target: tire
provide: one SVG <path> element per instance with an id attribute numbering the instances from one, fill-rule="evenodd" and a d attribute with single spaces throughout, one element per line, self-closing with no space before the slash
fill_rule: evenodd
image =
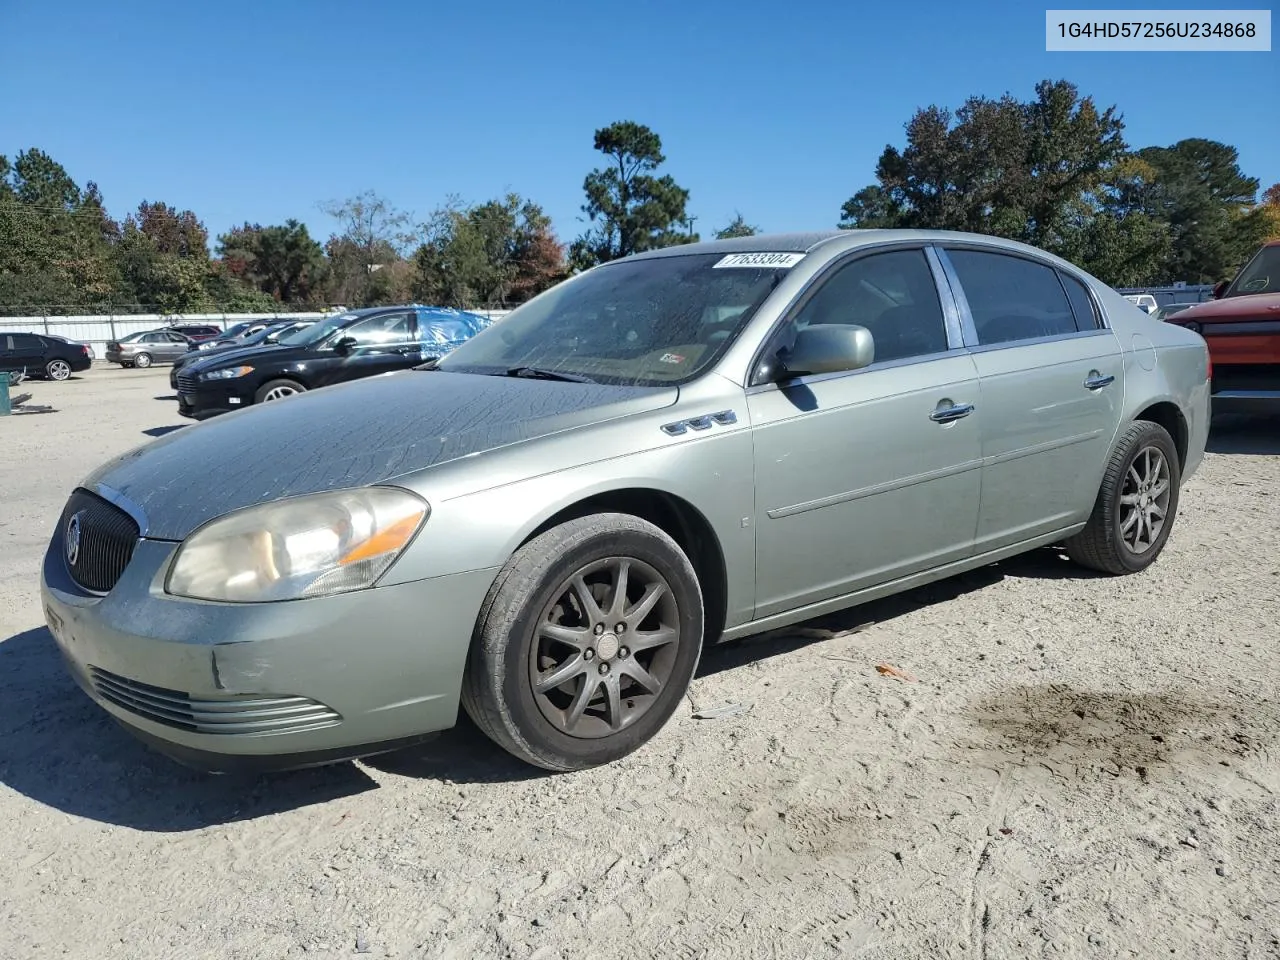
<path id="1" fill-rule="evenodd" d="M 153 359 L 149 353 L 142 352 L 135 355 L 131 365 L 141 369 L 149 368 L 153 364 Z"/>
<path id="2" fill-rule="evenodd" d="M 487 736 L 520 760 L 551 771 L 580 770 L 615 761 L 644 745 L 665 725 L 687 691 L 701 655 L 704 627 L 703 595 L 692 564 L 674 540 L 655 525 L 628 514 L 602 513 L 571 520 L 542 533 L 516 552 L 499 573 L 481 608 L 464 672 L 461 700 L 466 713 Z M 630 620 L 627 631 L 594 629 L 571 579 L 578 577 L 612 621 L 619 616 L 612 600 L 620 564 L 628 564 L 623 618 Z M 558 673 L 568 678 L 562 685 L 536 692 L 537 674 L 547 678 Z M 543 635 L 541 624 L 578 637 L 572 645 Z M 644 650 L 629 649 L 628 637 L 643 637 Z M 574 720 L 573 714 L 588 686 L 592 693 Z M 641 606 L 652 590 L 657 596 L 646 613 Z M 674 626 L 676 640 L 661 642 Z M 653 694 L 654 677 L 661 683 Z"/>
<path id="3" fill-rule="evenodd" d="M 263 403 L 286 398 L 286 397 L 306 392 L 307 388 L 302 384 L 294 380 L 286 378 L 281 378 L 266 382 L 255 392 L 254 403 Z"/>
<path id="4" fill-rule="evenodd" d="M 70 364 L 64 360 L 55 358 L 46 364 L 45 371 L 47 378 L 54 381 L 64 381 L 70 378 L 72 372 Z"/>
<path id="5" fill-rule="evenodd" d="M 1092 514 L 1085 528 L 1067 541 L 1066 548 L 1071 559 L 1082 566 L 1115 575 L 1136 573 L 1151 565 L 1162 551 L 1176 519 L 1181 479 L 1179 458 L 1173 439 L 1161 425 L 1147 421 L 1136 421 L 1126 428 L 1113 449 Z M 1163 484 L 1158 478 L 1153 486 L 1144 486 L 1157 454 L 1163 461 Z M 1164 514 L 1158 530 L 1152 537 L 1154 510 L 1163 510 Z M 1142 537 L 1143 524 L 1148 523 L 1145 544 Z M 1137 502 L 1125 503 L 1132 496 Z"/>

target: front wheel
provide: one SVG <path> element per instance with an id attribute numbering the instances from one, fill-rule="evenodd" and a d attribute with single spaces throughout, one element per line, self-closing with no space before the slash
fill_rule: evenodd
<path id="1" fill-rule="evenodd" d="M 1124 431 L 1114 449 L 1091 516 L 1085 528 L 1065 543 L 1072 560 L 1086 567 L 1117 575 L 1139 572 L 1154 562 L 1164 548 L 1171 531 L 1178 507 L 1181 476 L 1178 454 L 1172 438 L 1162 426 L 1148 421 L 1135 421 Z"/>
<path id="2" fill-rule="evenodd" d="M 665 725 L 688 689 L 701 654 L 704 624 L 702 593 L 692 564 L 676 542 L 657 526 L 630 515 L 609 513 L 577 518 L 546 531 L 517 551 L 499 573 L 482 607 L 464 675 L 461 701 L 470 718 L 497 744 L 531 765 L 554 771 L 583 769 L 617 760 L 645 744 Z"/>
<path id="3" fill-rule="evenodd" d="M 145 352 L 141 352 L 135 356 L 132 365 L 138 368 L 149 368 L 153 362 L 151 355 Z"/>
<path id="4" fill-rule="evenodd" d="M 267 382 L 255 392 L 255 403 L 262 403 L 286 398 L 306 391 L 306 387 L 296 381 L 288 379 L 279 379 Z"/>

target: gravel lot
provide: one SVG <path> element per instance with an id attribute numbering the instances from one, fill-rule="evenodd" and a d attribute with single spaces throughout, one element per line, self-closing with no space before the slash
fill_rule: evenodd
<path id="1" fill-rule="evenodd" d="M 204 777 L 150 753 L 110 721 L 64 676 L 38 606 L 38 566 L 52 525 L 71 487 L 103 459 L 183 425 L 167 385 L 168 367 L 139 372 L 101 367 L 64 384 L 23 384 L 57 413 L 0 419 L 0 957 L 271 958 L 296 956 L 801 958 L 1280 957 L 1279 661 L 1273 652 L 1280 588 L 1280 418 L 1220 421 L 1206 463 L 1185 489 L 1181 513 L 1165 556 L 1142 576 L 1094 578 L 1048 550 L 791 630 L 708 651 L 687 705 L 649 748 L 607 769 L 549 777 L 511 760 L 464 723 L 425 748 L 359 763 L 256 779 Z M 726 703 L 746 709 L 700 721 L 693 713 Z M 877 673 L 882 662 L 907 670 L 916 683 Z"/>

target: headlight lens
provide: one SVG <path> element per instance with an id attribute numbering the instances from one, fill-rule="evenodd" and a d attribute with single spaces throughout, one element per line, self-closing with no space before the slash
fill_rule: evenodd
<path id="1" fill-rule="evenodd" d="M 348 592 L 371 586 L 407 546 L 429 515 L 429 504 L 408 491 L 387 487 L 367 488 L 305 496 L 245 509 L 214 521 L 196 531 L 180 547 L 166 582 L 167 593 L 197 599 L 246 603 L 301 599 Z"/>
<path id="2" fill-rule="evenodd" d="M 252 372 L 254 368 L 249 365 L 243 365 L 235 367 L 209 371 L 201 374 L 201 379 L 206 381 L 213 380 L 233 379 L 242 377 Z"/>

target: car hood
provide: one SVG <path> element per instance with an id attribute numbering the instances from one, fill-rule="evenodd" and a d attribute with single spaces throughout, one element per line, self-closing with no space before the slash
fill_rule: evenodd
<path id="1" fill-rule="evenodd" d="M 1178 313 L 1169 319 L 1173 322 L 1180 322 L 1192 320 L 1199 322 L 1221 322 L 1238 320 L 1243 318 L 1280 319 L 1280 293 L 1235 296 L 1205 302 Z"/>
<path id="2" fill-rule="evenodd" d="M 590 423 L 652 411 L 676 402 L 677 387 L 638 388 L 429 371 L 407 371 L 324 388 L 280 401 L 250 407 L 177 430 L 106 463 L 86 479 L 84 486 L 104 485 L 137 506 L 143 513 L 143 535 L 153 539 L 180 540 L 201 524 L 236 509 L 286 497 L 376 483 L 456 459 Z"/>
<path id="3" fill-rule="evenodd" d="M 205 370 L 224 364 L 231 365 L 235 363 L 247 361 L 269 354 L 275 359 L 288 359 L 313 355 L 309 348 L 274 343 L 238 347 L 234 345 L 222 348 L 212 348 L 207 351 L 198 351 L 195 358 L 185 361 L 184 366 L 194 369 L 198 364 Z"/>

